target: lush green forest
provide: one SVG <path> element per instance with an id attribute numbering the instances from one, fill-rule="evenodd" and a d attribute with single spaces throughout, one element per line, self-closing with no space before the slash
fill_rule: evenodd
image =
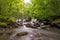
<path id="1" fill-rule="evenodd" d="M 60 20 L 60 0 L 36 0 L 38 1 L 34 0 L 26 1 L 28 0 L 24 1 L 26 0 L 0 0 L 0 23 L 2 23 L 2 21 L 4 25 L 4 22 L 10 23 L 12 22 L 16 22 L 14 21 L 19 18 L 22 19 L 32 17 L 30 18 L 35 18 L 39 20 L 45 20 L 46 19 L 52 21 L 56 19 Z"/>
<path id="2" fill-rule="evenodd" d="M 2 18 L 3 19 L 12 17 L 17 18 L 26 18 L 30 17 L 40 19 L 53 19 L 54 17 L 59 18 L 60 16 L 60 0 L 36 0 L 38 1 L 34 0 L 31 0 L 30 4 L 29 2 L 25 3 L 24 0 L 0 0 L 0 20 Z M 27 15 L 27 16 L 26 17 L 26 15 Z"/>

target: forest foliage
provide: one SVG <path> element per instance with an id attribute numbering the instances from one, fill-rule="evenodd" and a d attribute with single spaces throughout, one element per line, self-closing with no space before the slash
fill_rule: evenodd
<path id="1" fill-rule="evenodd" d="M 24 3 L 24 0 L 0 0 L 0 21 L 1 19 L 6 20 L 6 19 L 11 17 L 12 19 L 12 17 L 17 18 L 22 18 L 20 19 L 25 18 L 31 17 L 32 18 L 36 18 L 40 20 L 42 19 L 46 19 L 53 20 L 55 18 L 59 18 L 60 16 L 60 0 L 31 0 L 31 3 Z"/>

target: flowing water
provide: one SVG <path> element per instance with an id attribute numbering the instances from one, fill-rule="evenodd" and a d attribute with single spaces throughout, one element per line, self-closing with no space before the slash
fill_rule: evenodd
<path id="1" fill-rule="evenodd" d="M 24 27 L 19 27 L 15 29 L 14 28 L 15 33 L 11 35 L 9 39 L 7 40 L 60 40 L 60 34 L 56 33 L 55 33 L 41 29 L 28 28 L 24 25 L 22 26 Z M 21 32 L 28 32 L 28 35 L 23 36 L 19 37 L 15 36 L 19 33 Z"/>
<path id="2" fill-rule="evenodd" d="M 60 40 L 60 34 L 59 33 L 55 33 L 50 31 L 44 30 L 39 27 L 37 29 L 31 28 L 29 28 L 24 25 L 22 27 L 20 26 L 17 28 L 16 28 L 12 30 L 16 32 L 11 35 L 10 36 L 8 39 L 9 40 Z M 23 36 L 18 36 L 17 38 L 17 34 L 22 32 L 28 32 L 28 34 Z M 22 24 L 26 24 L 28 23 L 24 23 Z M 32 22 L 31 24 L 33 24 Z"/>

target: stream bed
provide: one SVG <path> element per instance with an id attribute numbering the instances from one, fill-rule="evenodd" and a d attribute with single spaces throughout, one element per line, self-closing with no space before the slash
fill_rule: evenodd
<path id="1" fill-rule="evenodd" d="M 9 40 L 60 40 L 60 34 L 58 33 L 51 32 L 43 29 L 40 29 L 28 28 L 24 25 L 24 26 L 13 29 L 13 30 L 16 32 L 11 35 L 10 36 L 8 39 Z M 23 36 L 17 36 L 18 32 L 19 34 L 21 32 L 28 32 L 28 34 Z"/>

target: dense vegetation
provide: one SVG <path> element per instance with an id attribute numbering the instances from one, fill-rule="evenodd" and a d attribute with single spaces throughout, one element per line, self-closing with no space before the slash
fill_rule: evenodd
<path id="1" fill-rule="evenodd" d="M 10 22 L 10 24 L 14 22 L 16 22 L 14 21 L 18 18 L 24 19 L 22 18 L 27 18 L 31 17 L 32 18 L 36 18 L 40 20 L 45 20 L 46 19 L 51 21 L 57 18 L 60 19 L 59 16 L 60 18 L 60 0 L 36 0 L 38 1 L 34 0 L 30 0 L 32 1 L 29 3 L 28 2 L 26 3 L 25 4 L 24 0 L 0 0 L 0 23 L 3 23 L 1 24 L 0 25 L 4 25 L 9 24 Z M 27 16 L 26 17 L 26 15 L 27 15 Z M 4 23 L 5 21 L 5 24 Z"/>
<path id="2" fill-rule="evenodd" d="M 60 0 L 36 0 L 38 1 L 34 0 L 33 1 L 33 7 L 32 12 L 34 13 L 33 16 L 38 18 L 39 19 L 48 19 L 52 20 L 54 18 L 58 18 L 60 15 L 60 7 L 59 3 L 60 5 Z"/>

